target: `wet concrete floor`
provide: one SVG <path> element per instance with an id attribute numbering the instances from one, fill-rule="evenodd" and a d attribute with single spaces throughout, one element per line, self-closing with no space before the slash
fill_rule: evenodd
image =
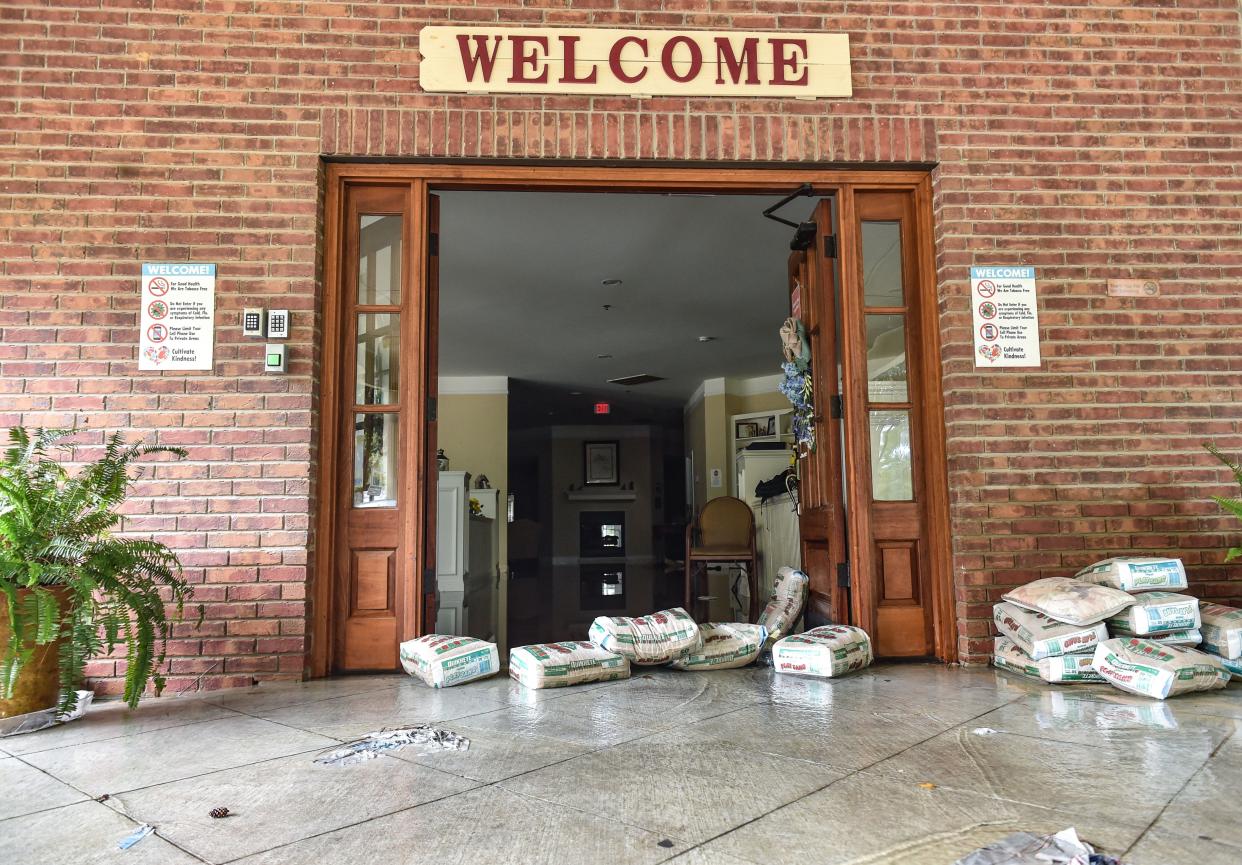
<path id="1" fill-rule="evenodd" d="M 781 677 L 762 667 L 703 674 L 639 668 L 629 681 L 532 692 L 503 677 L 436 692 L 404 676 L 353 677 L 148 700 L 135 713 L 110 703 L 63 727 L 0 741 L 0 861 L 28 865 L 232 863 L 255 865 L 510 863 L 733 865 L 912 863 L 941 865 L 1013 831 L 1052 832 L 1071 826 L 1098 848 L 1138 865 L 1234 865 L 1242 861 L 1242 827 L 1235 799 L 1242 786 L 1242 686 L 1159 702 L 1125 695 L 1107 686 L 1043 686 L 988 669 L 883 664 L 840 680 Z M 427 722 L 470 738 L 469 751 L 430 753 L 411 748 L 346 768 L 312 763 L 320 751 L 378 728 Z M 156 826 L 155 833 L 124 853 L 116 843 L 142 822 Z M 213 820 L 207 812 L 221 805 L 233 815 Z"/>

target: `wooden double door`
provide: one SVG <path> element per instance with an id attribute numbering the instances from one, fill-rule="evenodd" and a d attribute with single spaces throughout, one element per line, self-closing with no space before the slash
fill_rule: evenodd
<path id="1" fill-rule="evenodd" d="M 337 165 L 329 166 L 320 412 L 318 515 L 311 599 L 310 674 L 397 669 L 399 642 L 429 631 L 436 621 L 435 549 L 438 268 L 438 205 L 432 187 L 654 191 L 782 192 L 806 179 L 805 173 L 698 169 L 575 169 Z M 803 567 L 813 578 L 808 623 L 851 622 L 869 630 L 882 657 L 936 656 L 951 661 L 954 647 L 948 580 L 947 516 L 934 299 L 930 270 L 930 185 L 924 173 L 838 173 L 814 175 L 816 235 L 810 246 L 789 256 L 789 281 L 811 344 L 816 448 L 801 459 Z"/>
<path id="2" fill-rule="evenodd" d="M 813 215 L 817 230 L 809 246 L 791 253 L 788 264 L 792 314 L 802 322 L 811 351 L 814 445 L 802 448 L 800 529 L 804 568 L 812 578 L 807 625 L 850 621 L 871 633 L 878 657 L 934 657 L 941 654 L 936 625 L 944 595 L 935 580 L 937 539 L 933 524 L 932 468 L 942 456 L 938 369 L 926 329 L 933 297 L 923 295 L 917 201 L 914 192 L 846 189 L 818 202 Z"/>

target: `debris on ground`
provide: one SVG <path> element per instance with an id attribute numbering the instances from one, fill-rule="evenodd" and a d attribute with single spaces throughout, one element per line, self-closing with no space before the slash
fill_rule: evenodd
<path id="1" fill-rule="evenodd" d="M 464 636 L 430 634 L 400 644 L 399 651 L 400 662 L 407 673 L 436 688 L 449 687 L 493 676 L 500 671 L 498 649 L 495 643 Z"/>
<path id="2" fill-rule="evenodd" d="M 469 749 L 469 739 L 447 730 L 441 730 L 425 724 L 416 726 L 397 728 L 387 728 L 372 732 L 363 737 L 321 754 L 315 758 L 314 762 L 328 765 L 345 766 L 357 764 L 374 758 L 385 752 L 411 746 L 419 746 L 428 751 L 442 750 L 463 751 Z"/>
<path id="3" fill-rule="evenodd" d="M 865 668 L 873 662 L 873 651 L 869 636 L 861 628 L 844 625 L 825 625 L 780 640 L 772 648 L 773 665 L 777 673 L 819 677 L 834 677 Z"/>
<path id="4" fill-rule="evenodd" d="M 222 819 L 230 816 L 231 812 L 229 808 L 221 806 L 213 808 L 209 811 L 209 816 L 214 819 Z"/>
<path id="5" fill-rule="evenodd" d="M 603 649 L 623 656 L 633 664 L 648 665 L 665 664 L 701 651 L 703 644 L 699 627 L 684 609 L 677 607 L 638 617 L 598 616 L 590 626 L 588 639 Z"/>
<path id="6" fill-rule="evenodd" d="M 123 850 L 127 850 L 134 846 L 155 831 L 155 826 L 143 823 L 118 842 L 118 849 Z"/>
<path id="7" fill-rule="evenodd" d="M 94 692 L 79 689 L 76 693 L 76 704 L 73 710 L 62 714 L 56 707 L 6 718 L 0 720 L 0 738 L 34 732 L 53 726 L 70 722 L 83 716 L 93 700 Z"/>
<path id="8" fill-rule="evenodd" d="M 755 660 L 765 644 L 767 636 L 766 628 L 761 625 L 745 623 L 704 623 L 699 626 L 703 644 L 701 649 L 668 664 L 672 669 L 695 671 L 729 669 L 747 666 Z"/>
<path id="9" fill-rule="evenodd" d="M 569 686 L 591 682 L 626 679 L 630 678 L 630 664 L 626 658 L 586 641 L 564 641 L 566 642 L 535 644 L 516 647 L 510 650 L 509 669 L 511 678 L 527 688 L 538 689 Z"/>
<path id="10" fill-rule="evenodd" d="M 664 848 L 671 848 L 674 846 L 674 842 L 669 839 L 662 839 L 661 841 L 657 842 L 657 846 Z"/>
<path id="11" fill-rule="evenodd" d="M 1125 865 L 1114 857 L 1095 852 L 1091 845 L 1079 839 L 1075 830 L 1071 827 L 1052 835 L 1042 835 L 1026 832 L 1015 833 L 975 851 L 957 860 L 953 865 Z"/>

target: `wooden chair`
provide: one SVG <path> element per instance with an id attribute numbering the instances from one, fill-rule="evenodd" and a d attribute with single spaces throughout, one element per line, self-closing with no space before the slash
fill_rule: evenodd
<path id="1" fill-rule="evenodd" d="M 755 621 L 759 608 L 756 548 L 754 516 L 749 506 L 740 499 L 732 497 L 718 497 L 708 501 L 701 510 L 697 520 L 686 527 L 685 606 L 687 612 L 694 616 L 696 568 L 700 568 L 705 575 L 709 564 L 741 564 L 745 566 L 749 589 L 749 621 Z"/>

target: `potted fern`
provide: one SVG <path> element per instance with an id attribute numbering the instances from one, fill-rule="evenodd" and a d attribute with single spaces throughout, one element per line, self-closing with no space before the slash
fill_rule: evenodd
<path id="1" fill-rule="evenodd" d="M 12 428 L 9 432 L 10 445 L 0 462 L 0 718 L 58 706 L 62 712 L 72 711 L 88 659 L 123 644 L 126 650 L 124 700 L 134 708 L 151 678 L 159 691 L 164 681 L 158 672 L 171 625 L 165 605 L 175 603 L 178 616 L 192 592 L 173 553 L 163 543 L 113 534 L 122 518 L 118 511 L 137 473 L 132 464 L 141 457 L 157 452 L 185 456 L 182 449 L 126 443 L 119 433 L 108 436 L 102 457 L 70 473 L 52 454 L 69 450 L 64 440 L 76 431 Z"/>
<path id="2" fill-rule="evenodd" d="M 1242 520 L 1242 465 L 1227 456 L 1212 444 L 1208 443 L 1204 447 L 1232 472 L 1234 480 L 1239 486 L 1239 492 L 1238 497 L 1231 497 L 1212 496 L 1213 500 L 1217 502 L 1220 506 L 1240 520 Z M 1242 556 L 1242 546 L 1228 548 L 1224 562 L 1228 562 Z"/>

